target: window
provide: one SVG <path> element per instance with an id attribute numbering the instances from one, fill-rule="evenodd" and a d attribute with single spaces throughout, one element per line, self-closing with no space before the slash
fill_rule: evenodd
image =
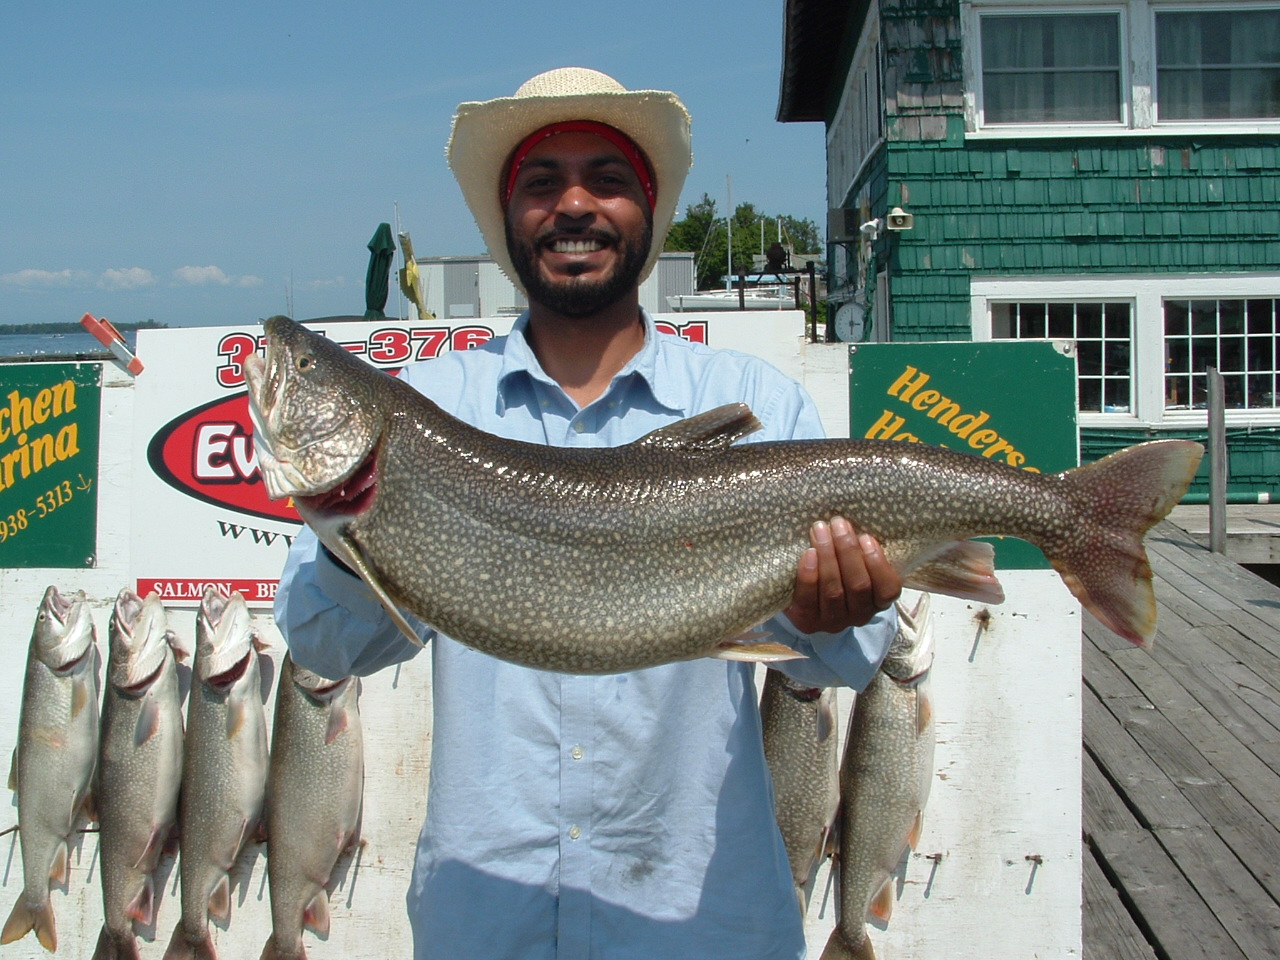
<path id="1" fill-rule="evenodd" d="M 1129 302 L 993 302 L 990 306 L 992 339 L 1060 339 L 1076 341 L 1079 409 L 1084 412 L 1128 413 L 1132 408 L 1132 381 L 1131 376 L 1132 308 Z"/>
<path id="2" fill-rule="evenodd" d="M 1206 367 L 1215 367 L 1223 376 L 1225 406 L 1229 409 L 1269 409 L 1277 406 L 1278 370 L 1277 342 L 1280 337 L 1277 310 L 1280 300 L 1270 299 L 1194 300 L 1168 299 L 1163 302 L 1166 359 L 1165 402 L 1167 410 L 1205 409 L 1207 393 Z"/>
<path id="3" fill-rule="evenodd" d="M 1025 124 L 1075 122 L 1121 122 L 1120 30 L 1118 14 L 989 16 L 983 19 L 981 34 L 984 122 Z"/>
<path id="4" fill-rule="evenodd" d="M 1216 367 L 1224 378 L 1227 425 L 1240 427 L 1280 425 L 1280 271 L 1247 275 L 1156 274 L 1143 276 L 973 277 L 970 282 L 972 332 L 975 340 L 1046 338 L 1076 341 L 1080 421 L 1083 426 L 1106 427 L 1135 425 L 1201 427 L 1206 423 L 1206 367 Z"/>
<path id="5" fill-rule="evenodd" d="M 1156 17 L 1156 36 L 1159 119 L 1163 121 L 1209 120 L 1241 120 L 1280 117 L 1280 10 L 1241 10 L 1206 12 L 1157 12 Z"/>
<path id="6" fill-rule="evenodd" d="M 1001 136 L 1063 136 L 1065 128 L 1121 133 L 1175 125 L 1184 130 L 1192 124 L 1215 132 L 1227 125 L 1245 132 L 1280 132 L 1280 1 L 1204 0 L 1193 5 L 1172 0 L 1117 0 L 1083 8 L 1064 2 L 1036 4 L 1033 0 L 980 0 L 973 6 L 962 4 L 965 40 L 966 126 L 969 132 Z"/>

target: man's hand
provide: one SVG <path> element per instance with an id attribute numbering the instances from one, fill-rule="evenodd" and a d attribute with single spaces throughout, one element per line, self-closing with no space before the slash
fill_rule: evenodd
<path id="1" fill-rule="evenodd" d="M 795 627 L 803 633 L 838 632 L 852 626 L 863 626 L 876 614 L 889 608 L 902 591 L 902 579 L 889 563 L 877 541 L 868 534 L 859 534 L 844 517 L 835 517 L 829 522 L 816 522 L 810 530 L 811 547 L 802 555 L 798 567 L 793 604 L 784 611 Z"/>

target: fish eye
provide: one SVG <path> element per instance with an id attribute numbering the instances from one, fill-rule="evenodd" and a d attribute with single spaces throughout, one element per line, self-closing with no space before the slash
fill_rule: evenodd
<path id="1" fill-rule="evenodd" d="M 297 358 L 296 364 L 298 371 L 305 371 L 311 368 L 314 364 L 313 358 L 307 354 L 303 354 Z"/>

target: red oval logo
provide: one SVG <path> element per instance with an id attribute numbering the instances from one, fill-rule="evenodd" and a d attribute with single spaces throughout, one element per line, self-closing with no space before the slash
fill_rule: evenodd
<path id="1" fill-rule="evenodd" d="M 252 423 L 248 409 L 247 392 L 241 392 L 197 407 L 174 418 L 157 432 L 148 446 L 148 462 L 154 473 L 173 488 L 198 500 L 261 518 L 301 524 L 302 520 L 292 505 L 292 498 L 272 501 L 267 495 L 261 477 L 252 440 Z"/>

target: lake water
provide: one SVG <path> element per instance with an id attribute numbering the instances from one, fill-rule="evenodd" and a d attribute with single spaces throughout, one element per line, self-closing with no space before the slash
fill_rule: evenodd
<path id="1" fill-rule="evenodd" d="M 18 334 L 0 335 L 0 359 L 49 359 L 112 358 L 112 353 L 88 332 L 70 332 L 63 334 Z M 124 331 L 123 335 L 131 351 L 136 350 L 136 331 Z"/>

